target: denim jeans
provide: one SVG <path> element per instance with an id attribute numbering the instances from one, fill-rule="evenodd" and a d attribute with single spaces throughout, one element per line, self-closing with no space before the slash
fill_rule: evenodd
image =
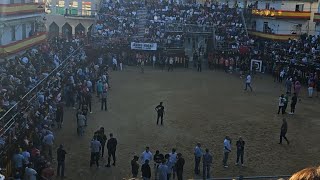
<path id="1" fill-rule="evenodd" d="M 64 177 L 65 163 L 64 161 L 60 161 L 58 162 L 57 171 L 57 175 L 63 177 Z"/>

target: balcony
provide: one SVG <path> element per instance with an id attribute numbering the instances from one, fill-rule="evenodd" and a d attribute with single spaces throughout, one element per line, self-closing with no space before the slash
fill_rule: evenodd
<path id="1" fill-rule="evenodd" d="M 300 36 L 296 34 L 275 34 L 267 33 L 256 31 L 248 31 L 249 35 L 258 37 L 266 39 L 282 41 L 285 41 L 289 39 L 296 39 Z"/>
<path id="2" fill-rule="evenodd" d="M 44 12 L 44 8 L 38 3 L 30 3 L 26 4 L 0 4 L 0 16 L 9 16 L 13 15 L 30 14 L 42 13 Z"/>
<path id="3" fill-rule="evenodd" d="M 39 44 L 45 41 L 46 39 L 46 33 L 44 32 L 42 33 L 38 33 L 38 34 L 28 38 L 15 42 L 12 43 L 7 45 L 1 46 L 0 47 L 0 57 L 5 57 L 21 51 Z"/>
<path id="4" fill-rule="evenodd" d="M 253 15 L 256 16 L 271 18 L 280 19 L 286 19 L 303 20 L 310 20 L 311 12 L 309 11 L 292 11 L 276 10 L 258 9 L 253 9 L 252 12 Z"/>
<path id="5" fill-rule="evenodd" d="M 320 13 L 314 13 L 314 22 L 320 23 Z"/>

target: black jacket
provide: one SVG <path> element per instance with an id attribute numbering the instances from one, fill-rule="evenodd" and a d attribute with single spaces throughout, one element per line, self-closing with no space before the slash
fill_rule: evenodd
<path id="1" fill-rule="evenodd" d="M 143 164 L 141 168 L 142 176 L 142 177 L 147 178 L 151 178 L 151 169 L 149 165 L 150 164 L 145 164 L 147 163 Z"/>

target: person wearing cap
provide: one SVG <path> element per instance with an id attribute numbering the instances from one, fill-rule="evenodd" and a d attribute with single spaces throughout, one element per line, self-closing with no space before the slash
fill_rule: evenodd
<path id="1" fill-rule="evenodd" d="M 236 165 L 239 165 L 239 159 L 241 159 L 241 166 L 244 166 L 243 161 L 244 151 L 245 141 L 243 141 L 242 137 L 239 137 L 239 139 L 236 143 L 237 149 L 237 156 Z"/>
<path id="2" fill-rule="evenodd" d="M 178 180 L 182 180 L 183 178 L 183 169 L 185 162 L 184 158 L 183 158 L 181 153 L 178 153 L 177 155 L 177 159 L 178 159 L 175 166 L 176 166 L 176 171 Z"/>
<path id="3" fill-rule="evenodd" d="M 57 163 L 58 161 L 57 170 L 57 176 L 59 176 L 64 177 L 65 163 L 65 156 L 67 153 L 64 149 L 62 143 L 57 150 Z"/>
<path id="4" fill-rule="evenodd" d="M 149 160 L 146 160 L 145 162 L 141 167 L 142 176 L 143 180 L 150 180 L 151 176 L 151 169 L 149 165 Z"/>
<path id="5" fill-rule="evenodd" d="M 196 175 L 200 174 L 200 164 L 201 158 L 203 154 L 201 147 L 201 144 L 199 143 L 197 143 L 196 147 L 194 149 L 195 162 L 195 166 L 194 170 L 195 174 L 198 174 Z"/>
<path id="6" fill-rule="evenodd" d="M 115 166 L 116 164 L 116 153 L 115 155 L 116 151 L 117 143 L 117 139 L 113 137 L 113 133 L 110 133 L 110 138 L 107 143 L 108 155 L 108 165 L 107 163 L 106 167 L 110 167 L 111 155 L 113 159 L 113 164 L 111 165 Z"/>
<path id="7" fill-rule="evenodd" d="M 161 103 L 157 106 L 156 106 L 155 110 L 157 111 L 157 126 L 159 122 L 160 117 L 161 119 L 161 125 L 163 125 L 163 121 L 164 109 L 163 102 L 159 102 Z"/>
<path id="8" fill-rule="evenodd" d="M 137 177 L 139 169 L 139 165 L 137 161 L 139 160 L 139 157 L 138 156 L 134 156 L 133 160 L 131 160 L 131 167 L 132 177 L 135 178 Z"/>

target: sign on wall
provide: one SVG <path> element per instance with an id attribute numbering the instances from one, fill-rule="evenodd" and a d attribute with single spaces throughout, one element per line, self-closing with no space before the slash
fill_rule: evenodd
<path id="1" fill-rule="evenodd" d="M 157 50 L 157 43 L 141 43 L 131 42 L 131 49 L 138 50 Z"/>
<path id="2" fill-rule="evenodd" d="M 256 72 L 261 72 L 262 70 L 262 61 L 260 60 L 256 60 L 252 59 L 251 62 L 250 70 L 252 71 L 254 68 Z"/>

